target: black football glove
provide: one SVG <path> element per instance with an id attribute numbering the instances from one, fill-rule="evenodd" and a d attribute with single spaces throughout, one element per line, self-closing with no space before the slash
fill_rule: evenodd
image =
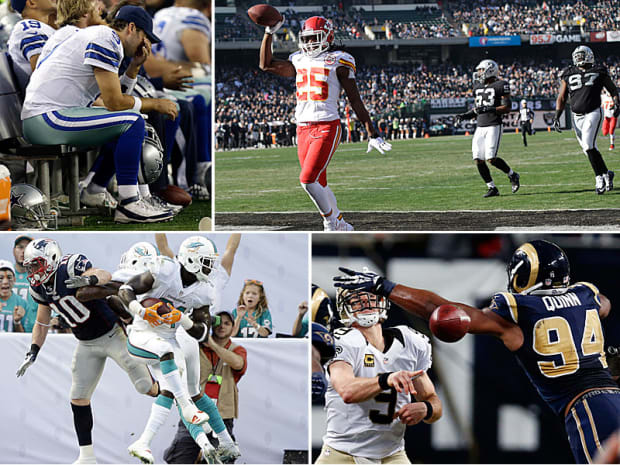
<path id="1" fill-rule="evenodd" d="M 16 373 L 16 375 L 18 378 L 24 375 L 26 371 L 35 361 L 39 351 L 41 347 L 36 344 L 32 344 L 30 351 L 27 352 L 25 359 L 25 361 L 21 364 Z"/>
<path id="2" fill-rule="evenodd" d="M 490 113 L 494 113 L 496 112 L 496 108 L 493 106 L 482 106 L 474 108 L 475 113 L 479 115 L 481 114 Z"/>
<path id="3" fill-rule="evenodd" d="M 559 133 L 561 133 L 562 132 L 559 119 L 554 117 L 552 124 L 553 124 L 553 129 Z"/>
<path id="4" fill-rule="evenodd" d="M 612 376 L 620 376 L 620 347 L 609 346 L 607 349 L 607 355 L 606 359 Z"/>
<path id="5" fill-rule="evenodd" d="M 386 297 L 391 293 L 396 284 L 377 274 L 368 270 L 365 266 L 361 272 L 357 272 L 340 266 L 338 269 L 347 275 L 337 276 L 333 278 L 334 286 L 353 290 L 361 290 Z"/>
<path id="6" fill-rule="evenodd" d="M 459 114 L 455 115 L 455 123 L 458 125 L 462 123 L 466 116 L 466 114 L 464 113 Z"/>

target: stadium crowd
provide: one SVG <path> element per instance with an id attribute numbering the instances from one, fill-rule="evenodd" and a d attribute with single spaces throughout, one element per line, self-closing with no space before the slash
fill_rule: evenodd
<path id="1" fill-rule="evenodd" d="M 294 80 L 282 78 L 244 67 L 227 67 L 216 71 L 216 148 L 223 149 L 278 145 L 293 145 L 295 136 L 295 124 L 292 120 L 295 106 Z M 389 121 L 388 126 L 407 124 L 406 118 L 434 99 L 457 98 L 472 98 L 472 69 L 459 65 L 400 65 L 390 64 L 381 66 L 359 66 L 355 77 L 363 100 L 374 120 L 379 121 L 382 117 Z M 556 98 L 559 87 L 559 75 L 566 63 L 557 64 L 546 61 L 500 63 L 500 77 L 510 82 L 512 98 Z M 618 61 L 612 57 L 608 67 L 612 79 L 617 82 L 620 78 L 620 66 L 613 64 Z M 415 132 L 419 137 L 424 133 L 420 125 Z M 356 136 L 358 128 L 353 127 L 353 140 L 360 140 Z M 407 133 L 412 137 L 414 132 L 411 128 Z M 345 109 L 341 107 L 341 115 L 345 116 Z M 400 130 L 389 134 L 400 134 Z"/>

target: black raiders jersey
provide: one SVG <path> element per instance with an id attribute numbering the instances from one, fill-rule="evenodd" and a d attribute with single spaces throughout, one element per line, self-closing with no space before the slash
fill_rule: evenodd
<path id="1" fill-rule="evenodd" d="M 83 302 L 78 301 L 75 295 L 78 289 L 67 288 L 65 281 L 69 278 L 82 275 L 86 270 L 92 268 L 92 264 L 88 258 L 80 254 L 73 254 L 63 256 L 57 270 L 52 278 L 46 283 L 39 286 L 30 287 L 30 294 L 37 303 L 51 307 L 55 311 L 64 319 L 78 340 L 90 340 L 100 337 L 112 329 L 118 318 L 105 299 L 99 299 Z"/>
<path id="2" fill-rule="evenodd" d="M 514 353 L 531 381 L 543 399 L 553 410 L 556 414 L 561 415 L 568 403 L 580 393 L 591 388 L 618 387 L 612 378 L 607 366 L 602 327 L 598 312 L 601 305 L 598 289 L 591 283 L 581 282 L 571 286 L 563 293 L 555 295 L 529 295 L 506 293 L 499 293 L 494 296 L 490 309 L 506 320 L 516 324 L 521 328 L 524 336 L 523 345 Z"/>
<path id="3" fill-rule="evenodd" d="M 560 76 L 561 80 L 566 82 L 569 94 L 571 109 L 574 113 L 581 114 L 589 113 L 600 108 L 601 104 L 601 92 L 605 83 L 613 85 L 606 68 L 602 65 L 596 64 L 587 69 L 583 69 L 576 66 L 570 66 L 562 71 Z"/>
<path id="4" fill-rule="evenodd" d="M 510 87 L 508 82 L 499 79 L 489 83 L 482 83 L 474 85 L 475 108 L 484 107 L 497 107 L 502 105 L 502 100 L 510 98 Z M 480 114 L 477 117 L 477 126 L 482 127 L 493 126 L 502 124 L 502 115 L 493 112 Z"/>

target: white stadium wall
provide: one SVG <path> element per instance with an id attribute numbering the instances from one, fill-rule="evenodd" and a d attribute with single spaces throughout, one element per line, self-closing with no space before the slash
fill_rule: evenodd
<path id="1" fill-rule="evenodd" d="M 77 458 L 78 448 L 69 401 L 72 354 L 77 341 L 72 335 L 49 335 L 36 362 L 27 372 L 23 378 L 17 379 L 15 373 L 30 345 L 30 335 L 0 333 L 0 351 L 3 355 L 0 365 L 1 397 L 4 401 L 0 426 L 0 463 L 71 463 Z M 255 340 L 251 339 L 234 340 L 245 347 L 248 353 L 248 370 L 239 383 L 240 399 L 240 417 L 235 423 L 235 433 L 243 455 L 236 463 L 282 463 L 284 450 L 308 450 L 308 339 Z M 126 449 L 141 433 L 148 417 L 153 398 L 137 394 L 126 375 L 112 360 L 108 360 L 102 377 L 92 399 L 94 419 L 93 439 L 95 452 L 100 463 L 139 463 L 127 454 Z M 153 452 L 157 463 L 163 463 L 163 452 L 172 442 L 179 418 L 177 411 L 173 409 L 166 423 L 153 442 Z"/>

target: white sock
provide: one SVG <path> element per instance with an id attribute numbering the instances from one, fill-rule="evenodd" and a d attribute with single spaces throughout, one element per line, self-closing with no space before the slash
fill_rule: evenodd
<path id="1" fill-rule="evenodd" d="M 328 185 L 327 184 L 324 188 L 325 192 L 327 193 L 330 204 L 332 211 L 332 215 L 336 218 L 340 217 L 340 212 L 337 206 L 337 200 L 334 194 Z"/>
<path id="2" fill-rule="evenodd" d="M 223 431 L 217 434 L 219 441 L 225 443 L 230 444 L 234 444 L 234 442 L 231 437 L 226 428 Z"/>
<path id="3" fill-rule="evenodd" d="M 513 169 L 511 167 L 508 173 L 508 176 L 512 176 L 514 173 Z"/>
<path id="4" fill-rule="evenodd" d="M 313 201 L 321 214 L 326 221 L 335 222 L 336 218 L 333 214 L 329 197 L 324 187 L 317 182 L 307 184 L 303 183 L 301 185 Z"/>
<path id="5" fill-rule="evenodd" d="M 615 137 L 614 133 L 613 135 L 612 133 L 610 136 L 610 145 L 614 145 Z"/>
<path id="6" fill-rule="evenodd" d="M 141 197 L 144 198 L 146 198 L 150 196 L 151 195 L 150 192 L 148 184 L 141 184 L 143 185 L 138 185 L 138 189 Z"/>
<path id="7" fill-rule="evenodd" d="M 158 404 L 153 403 L 151 410 L 151 412 L 144 430 L 140 437 L 140 441 L 150 446 L 152 440 L 164 423 L 169 415 L 170 409 Z"/>
<path id="8" fill-rule="evenodd" d="M 163 375 L 165 382 L 167 385 L 182 409 L 188 406 L 191 402 L 187 389 L 184 385 L 178 369 L 175 369 Z"/>
<path id="9" fill-rule="evenodd" d="M 118 187 L 119 199 L 122 200 L 129 198 L 134 197 L 139 195 L 138 186 L 136 185 L 119 185 Z"/>
<path id="10" fill-rule="evenodd" d="M 89 171 L 87 175 L 84 179 L 83 181 L 84 185 L 86 185 L 90 184 L 95 174 L 95 172 L 93 171 Z"/>
<path id="11" fill-rule="evenodd" d="M 494 188 L 495 186 L 494 181 L 492 181 L 487 183 L 486 184 L 488 188 Z"/>
<path id="12" fill-rule="evenodd" d="M 100 193 L 105 192 L 106 188 L 98 185 L 93 182 L 90 182 L 87 186 L 86 191 L 90 194 L 96 194 Z"/>
<path id="13" fill-rule="evenodd" d="M 95 458 L 93 446 L 92 444 L 90 445 L 79 446 L 80 450 L 79 454 L 80 458 Z"/>

